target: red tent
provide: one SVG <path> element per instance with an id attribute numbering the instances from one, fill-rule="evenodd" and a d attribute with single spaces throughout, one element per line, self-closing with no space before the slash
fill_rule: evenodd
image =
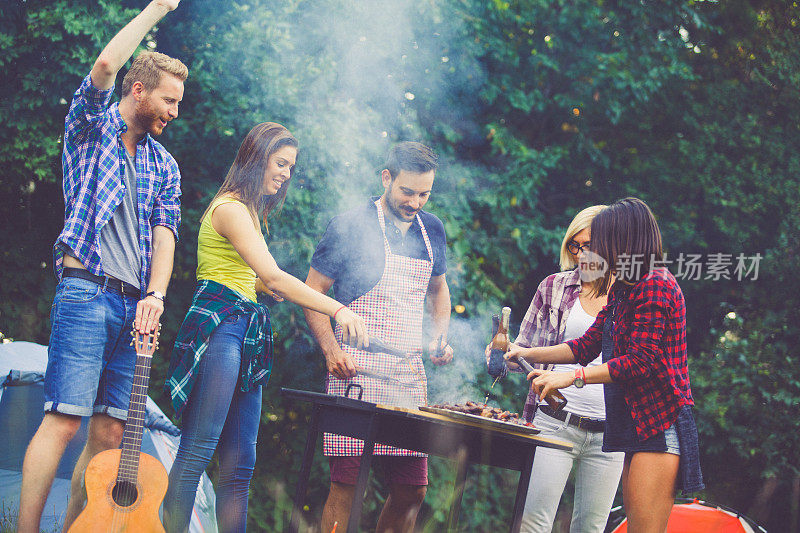
<path id="1" fill-rule="evenodd" d="M 766 530 L 756 524 L 751 520 L 732 510 L 695 499 L 687 503 L 674 504 L 666 530 L 667 533 L 747 533 L 766 532 Z M 627 521 L 625 518 L 611 533 L 618 533 L 627 532 Z"/>

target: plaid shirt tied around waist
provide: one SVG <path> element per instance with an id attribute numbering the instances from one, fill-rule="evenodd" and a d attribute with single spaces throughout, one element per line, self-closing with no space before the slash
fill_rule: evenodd
<path id="1" fill-rule="evenodd" d="M 639 436 L 643 440 L 669 428 L 676 420 L 683 405 L 694 405 L 689 382 L 686 337 L 686 312 L 683 294 L 674 276 L 665 268 L 656 268 L 631 287 L 622 286 L 618 281 L 609 292 L 608 303 L 600 312 L 594 323 L 582 337 L 567 342 L 577 361 L 584 366 L 596 358 L 601 351 L 603 328 L 606 320 L 614 320 L 614 358 L 607 363 L 612 380 L 621 385 Z"/>
<path id="2" fill-rule="evenodd" d="M 109 221 L 125 194 L 123 161 L 125 148 L 120 136 L 127 128 L 116 103 L 108 107 L 114 89 L 100 90 L 94 87 L 89 74 L 74 95 L 70 109 L 65 120 L 65 131 L 62 157 L 65 210 L 65 225 L 54 246 L 54 267 L 57 278 L 61 279 L 64 252 L 59 243 L 66 245 L 89 271 L 96 275 L 103 275 L 100 253 L 100 237 L 103 226 Z M 180 221 L 180 175 L 177 162 L 162 146 L 147 133 L 138 144 L 135 161 L 137 186 L 135 198 L 138 210 L 139 243 L 142 260 L 140 282 L 143 291 L 149 278 L 152 250 L 152 228 L 161 224 L 174 232 L 177 241 Z"/>
<path id="3" fill-rule="evenodd" d="M 272 333 L 269 309 L 265 306 L 248 300 L 224 285 L 210 280 L 199 280 L 191 305 L 178 333 L 170 361 L 165 388 L 170 394 L 173 406 L 179 418 L 182 414 L 197 376 L 198 366 L 208 346 L 211 335 L 216 327 L 227 317 L 235 314 L 244 315 L 249 318 L 249 324 L 244 338 L 239 378 L 241 391 L 246 392 L 256 386 L 266 385 L 270 377 L 273 358 Z"/>

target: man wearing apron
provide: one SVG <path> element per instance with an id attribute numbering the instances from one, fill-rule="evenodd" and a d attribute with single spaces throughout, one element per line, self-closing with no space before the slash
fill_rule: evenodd
<path id="1" fill-rule="evenodd" d="M 348 384 L 356 383 L 363 387 L 363 401 L 413 407 L 427 404 L 427 384 L 422 359 L 423 312 L 426 308 L 432 320 L 431 342 L 427 342 L 433 364 L 442 365 L 451 361 L 454 353 L 446 341 L 451 305 L 446 278 L 446 242 L 443 224 L 437 217 L 421 210 L 430 196 L 436 167 L 436 156 L 427 146 L 413 142 L 402 142 L 392 148 L 381 176 L 385 192 L 380 198 L 373 198 L 364 206 L 333 218 L 315 252 L 306 284 L 325 294 L 333 286 L 336 298 L 365 319 L 369 334 L 410 355 L 406 360 L 387 354 L 365 352 L 342 344 L 340 331 L 333 331 L 328 316 L 305 310 L 307 320 L 326 358 L 328 394 L 343 395 Z M 417 513 L 425 495 L 427 483 L 427 457 L 421 453 L 375 443 L 375 461 L 382 466 L 389 489 L 389 494 L 378 522 L 377 531 L 413 531 Z M 324 454 L 330 458 L 331 488 L 322 516 L 322 531 L 328 533 L 337 521 L 339 530 L 346 529 L 364 441 L 333 434 L 324 434 Z M 390 377 L 416 386 L 402 386 L 363 375 L 361 370 Z"/>

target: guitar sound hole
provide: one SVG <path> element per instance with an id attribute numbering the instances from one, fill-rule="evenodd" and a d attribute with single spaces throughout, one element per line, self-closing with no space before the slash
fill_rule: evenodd
<path id="1" fill-rule="evenodd" d="M 117 482 L 112 491 L 112 498 L 116 504 L 122 507 L 126 507 L 132 505 L 136 501 L 138 494 L 136 486 L 134 483 L 126 481 Z"/>

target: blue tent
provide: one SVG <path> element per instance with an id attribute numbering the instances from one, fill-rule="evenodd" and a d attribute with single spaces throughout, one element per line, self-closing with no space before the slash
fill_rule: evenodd
<path id="1" fill-rule="evenodd" d="M 0 449 L 0 516 L 15 516 L 18 510 L 21 478 L 21 467 L 27 445 L 43 418 L 43 382 L 47 361 L 47 347 L 29 342 L 0 343 L 0 429 L 2 433 Z M 51 492 L 46 503 L 41 525 L 43 531 L 60 531 L 70 488 L 70 479 L 74 466 L 86 440 L 86 429 L 88 419 L 84 419 L 80 431 L 68 446 L 58 468 Z M 142 439 L 142 451 L 159 459 L 168 471 L 172 466 L 181 432 L 169 420 L 154 402 L 148 396 L 144 435 Z M 190 533 L 208 533 L 217 531 L 215 515 L 215 495 L 210 479 L 204 474 L 201 480 L 190 525 Z"/>

